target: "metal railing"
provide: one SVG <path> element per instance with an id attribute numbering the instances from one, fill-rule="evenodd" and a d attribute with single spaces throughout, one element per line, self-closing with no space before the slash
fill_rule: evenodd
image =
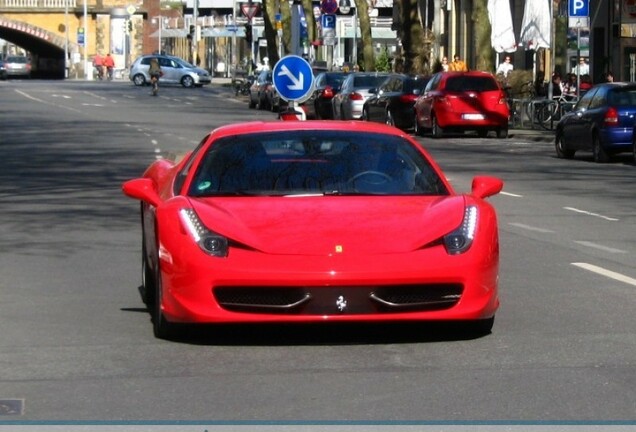
<path id="1" fill-rule="evenodd" d="M 53 9 L 76 8 L 77 6 L 77 0 L 0 0 L 0 9 Z"/>

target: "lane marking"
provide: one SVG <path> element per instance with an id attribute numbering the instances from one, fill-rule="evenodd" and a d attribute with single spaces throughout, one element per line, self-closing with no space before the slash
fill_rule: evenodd
<path id="1" fill-rule="evenodd" d="M 500 194 L 503 195 L 514 197 L 523 197 L 523 195 L 516 194 L 503 191 L 501 191 Z"/>
<path id="2" fill-rule="evenodd" d="M 530 231 L 538 232 L 543 233 L 554 233 L 554 231 L 553 230 L 545 229 L 528 225 L 519 223 L 509 223 L 509 225 L 524 229 Z"/>
<path id="3" fill-rule="evenodd" d="M 599 267 L 591 264 L 585 263 L 571 263 L 572 265 L 606 277 L 636 287 L 636 279 L 632 278 L 628 276 Z"/>
<path id="4" fill-rule="evenodd" d="M 587 241 L 574 241 L 574 242 L 583 246 L 585 246 L 601 250 L 606 252 L 613 253 L 628 253 L 627 251 L 619 249 L 609 247 L 605 246 L 595 243 Z"/>
<path id="5" fill-rule="evenodd" d="M 563 209 L 583 214 L 591 216 L 596 217 L 610 221 L 619 221 L 619 219 L 610 217 L 595 213 L 571 207 L 563 207 Z"/>
<path id="6" fill-rule="evenodd" d="M 61 107 L 65 109 L 79 113 L 83 112 L 72 107 L 68 107 L 64 105 L 59 105 L 47 102 L 43 100 L 34 97 L 20 90 L 15 89 L 15 91 L 25 97 L 34 101 L 42 103 L 42 104 L 57 107 Z"/>

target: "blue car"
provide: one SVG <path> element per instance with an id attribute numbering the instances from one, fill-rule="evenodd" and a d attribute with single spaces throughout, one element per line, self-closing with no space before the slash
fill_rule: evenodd
<path id="1" fill-rule="evenodd" d="M 612 155 L 623 152 L 634 152 L 634 121 L 636 117 L 636 83 L 607 83 L 598 85 L 589 90 L 578 102 L 573 109 L 560 120 L 556 128 L 555 143 L 556 153 L 559 158 L 571 159 L 578 150 L 591 151 L 595 162 L 607 162 Z"/>

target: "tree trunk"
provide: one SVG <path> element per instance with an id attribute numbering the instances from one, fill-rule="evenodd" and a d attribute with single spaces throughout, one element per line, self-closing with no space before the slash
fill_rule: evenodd
<path id="1" fill-rule="evenodd" d="M 272 66 L 279 60 L 278 45 L 278 41 L 276 27 L 275 16 L 278 11 L 276 8 L 276 0 L 263 0 L 262 7 L 263 5 L 264 33 L 267 43 L 267 50 L 269 59 Z"/>
<path id="2" fill-rule="evenodd" d="M 362 66 L 362 70 L 367 71 L 375 71 L 375 63 L 370 19 L 367 0 L 355 0 L 355 5 L 357 14 L 357 18 L 361 33 L 361 37 L 359 42 L 356 37 L 356 42 L 360 45 L 362 49 L 357 49 L 358 58 L 353 60 L 355 63 Z M 354 25 L 354 31 L 358 31 L 357 30 Z"/>
<path id="3" fill-rule="evenodd" d="M 492 47 L 490 38 L 491 32 L 491 25 L 488 17 L 487 4 L 487 0 L 474 0 L 473 7 L 472 16 L 474 32 L 474 46 L 476 47 L 475 70 L 494 72 L 494 52 Z"/>

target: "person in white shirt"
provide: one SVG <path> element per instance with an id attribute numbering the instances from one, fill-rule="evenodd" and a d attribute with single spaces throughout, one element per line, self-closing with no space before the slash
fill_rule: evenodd
<path id="1" fill-rule="evenodd" d="M 572 73 L 580 75 L 580 76 L 589 74 L 589 64 L 587 63 L 585 58 L 581 57 L 579 60 L 579 64 L 572 69 Z"/>
<path id="2" fill-rule="evenodd" d="M 498 67 L 496 73 L 497 75 L 501 74 L 505 77 L 507 77 L 509 73 L 514 69 L 513 65 L 512 65 L 510 56 L 506 55 L 504 60 Z"/>

